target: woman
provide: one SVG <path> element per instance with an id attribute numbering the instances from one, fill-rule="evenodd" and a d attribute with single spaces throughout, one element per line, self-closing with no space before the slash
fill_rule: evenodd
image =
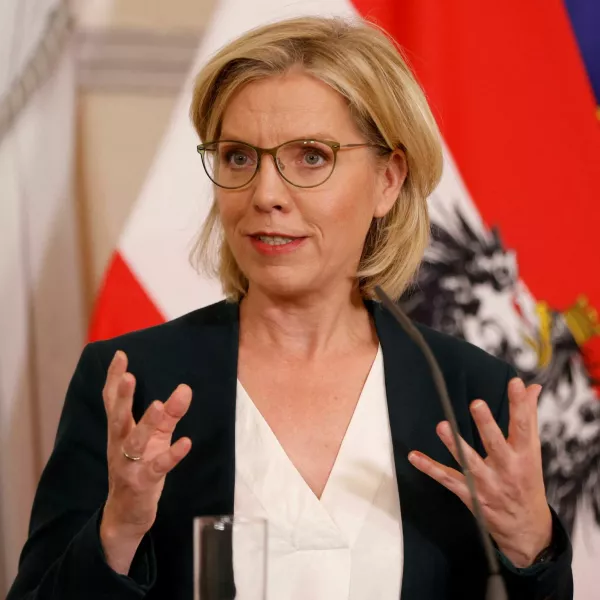
<path id="1" fill-rule="evenodd" d="M 384 34 L 370 25 L 306 17 L 269 25 L 246 34 L 221 50 L 199 74 L 191 108 L 205 170 L 214 184 L 214 203 L 198 244 L 198 256 L 220 276 L 228 301 L 199 310 L 164 325 L 85 347 L 68 392 L 54 450 L 42 477 L 33 510 L 30 534 L 9 599 L 100 598 L 191 598 L 193 516 L 232 513 L 268 519 L 270 528 L 269 591 L 270 598 L 324 600 L 482 598 L 487 572 L 464 480 L 453 457 L 457 455 L 423 356 L 389 314 L 373 300 L 377 284 L 397 299 L 412 279 L 428 241 L 427 197 L 440 178 L 442 159 L 438 130 L 422 93 L 398 51 Z M 524 387 L 508 366 L 476 348 L 422 327 L 422 332 L 441 365 L 466 444 L 465 449 L 511 598 L 572 598 L 570 547 L 566 534 L 545 500 L 536 417 L 538 386 Z"/>

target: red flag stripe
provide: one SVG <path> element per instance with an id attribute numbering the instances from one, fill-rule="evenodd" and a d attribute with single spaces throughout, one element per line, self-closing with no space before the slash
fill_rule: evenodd
<path id="1" fill-rule="evenodd" d="M 116 251 L 113 256 L 100 292 L 91 322 L 89 333 L 90 342 L 113 337 L 135 330 L 159 324 L 165 321 L 165 317 L 161 313 L 145 291 L 120 253 Z"/>

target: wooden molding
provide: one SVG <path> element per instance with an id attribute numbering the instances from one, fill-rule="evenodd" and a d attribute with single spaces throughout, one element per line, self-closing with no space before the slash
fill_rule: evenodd
<path id="1" fill-rule="evenodd" d="M 187 76 L 202 36 L 202 32 L 160 33 L 144 30 L 111 29 L 85 30 L 76 31 L 75 38 L 79 86 L 84 90 L 114 93 L 128 93 L 172 95 L 179 91 Z"/>

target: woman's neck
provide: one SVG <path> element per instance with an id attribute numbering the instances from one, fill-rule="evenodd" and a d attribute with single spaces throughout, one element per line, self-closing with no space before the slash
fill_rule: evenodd
<path id="1" fill-rule="evenodd" d="M 308 297 L 290 299 L 272 298 L 261 290 L 251 288 L 240 304 L 240 317 L 241 323 L 240 344 L 253 347 L 270 347 L 273 351 L 304 360 L 308 360 L 323 357 L 332 352 L 337 352 L 341 349 L 347 351 L 360 344 L 369 343 L 376 343 L 376 336 L 369 316 L 358 288 L 352 290 L 350 294 L 346 290 Z"/>

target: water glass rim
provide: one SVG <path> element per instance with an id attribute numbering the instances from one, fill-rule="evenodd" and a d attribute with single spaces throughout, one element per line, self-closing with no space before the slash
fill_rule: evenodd
<path id="1" fill-rule="evenodd" d="M 221 515 L 213 515 L 197 516 L 193 518 L 193 521 L 202 524 L 207 524 L 207 525 L 220 523 L 226 525 L 262 524 L 267 524 L 267 519 L 260 517 L 251 517 L 239 515 L 228 514 L 223 514 Z"/>

